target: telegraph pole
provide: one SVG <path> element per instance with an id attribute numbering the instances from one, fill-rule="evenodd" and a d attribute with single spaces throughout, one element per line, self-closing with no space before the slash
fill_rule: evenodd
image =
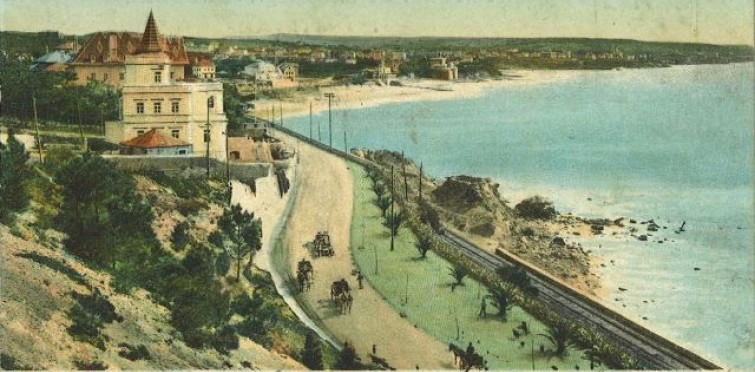
<path id="1" fill-rule="evenodd" d="M 394 172 L 394 167 L 392 164 L 391 169 L 391 219 L 389 224 L 391 231 L 390 251 L 394 251 L 395 241 L 394 243 L 395 233 L 394 235 L 395 228 L 394 223 L 395 225 L 395 213 L 394 209 L 395 199 L 395 195 Z"/>
<path id="2" fill-rule="evenodd" d="M 40 134 L 39 129 L 38 118 L 37 113 L 36 98 L 34 94 L 33 97 L 33 110 L 34 118 L 37 143 L 39 159 L 39 163 L 43 163 L 42 150 L 42 146 Z"/>
<path id="3" fill-rule="evenodd" d="M 214 103 L 212 97 L 209 97 L 207 101 L 207 120 L 205 126 L 204 139 L 206 143 L 206 174 L 208 181 L 210 178 L 210 120 L 210 109 L 211 103 Z"/>
<path id="4" fill-rule="evenodd" d="M 312 103 L 310 100 L 309 109 L 309 139 L 312 140 L 312 133 L 313 129 L 312 122 Z"/>
<path id="5" fill-rule="evenodd" d="M 328 99 L 328 109 L 329 117 L 328 115 L 329 123 L 329 145 L 332 149 L 332 121 L 331 104 L 331 100 L 334 96 L 334 93 L 325 93 L 325 95 Z"/>

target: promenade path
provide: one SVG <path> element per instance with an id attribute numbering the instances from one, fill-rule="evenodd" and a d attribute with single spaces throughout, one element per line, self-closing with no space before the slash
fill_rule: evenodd
<path id="1" fill-rule="evenodd" d="M 314 282 L 312 288 L 298 297 L 311 311 L 327 331 L 342 342 L 347 341 L 354 346 L 363 362 L 369 362 L 373 344 L 376 345 L 377 356 L 385 359 L 392 367 L 402 369 L 453 369 L 453 357 L 445 345 L 422 332 L 391 308 L 365 280 L 363 289 L 359 289 L 354 273 L 356 269 L 349 250 L 350 232 L 353 203 L 353 182 L 347 163 L 342 159 L 306 144 L 302 143 L 299 149 L 300 163 L 297 168 L 299 187 L 295 202 L 285 233 L 284 247 L 288 249 L 289 269 L 295 273 L 297 262 L 303 258 L 310 260 L 314 267 Z M 330 284 L 343 278 L 349 282 L 354 300 L 351 312 L 343 315 L 336 311 L 330 299 Z M 328 230 L 336 253 L 333 257 L 312 258 L 307 246 L 319 230 Z"/>

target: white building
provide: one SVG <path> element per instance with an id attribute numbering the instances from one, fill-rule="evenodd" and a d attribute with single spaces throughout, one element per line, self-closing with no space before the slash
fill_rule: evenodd
<path id="1" fill-rule="evenodd" d="M 254 60 L 251 64 L 247 65 L 241 74 L 252 79 L 258 83 L 272 83 L 283 78 L 283 75 L 280 69 L 273 64 L 262 60 Z"/>
<path id="2" fill-rule="evenodd" d="M 175 82 L 170 79 L 170 59 L 160 48 L 158 30 L 151 12 L 142 41 L 135 54 L 125 60 L 125 74 L 122 92 L 122 121 L 106 122 L 106 141 L 127 146 L 129 141 L 154 129 L 164 136 L 169 136 L 191 145 L 194 153 L 205 154 L 207 144 L 205 131 L 209 122 L 209 148 L 210 156 L 222 160 L 226 159 L 227 151 L 224 138 L 227 125 L 227 119 L 223 111 L 223 84 L 206 82 L 199 83 Z"/>

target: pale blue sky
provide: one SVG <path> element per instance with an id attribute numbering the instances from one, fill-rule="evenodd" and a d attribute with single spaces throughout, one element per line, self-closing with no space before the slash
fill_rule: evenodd
<path id="1" fill-rule="evenodd" d="M 337 35 L 514 37 L 590 37 L 699 42 L 723 44 L 753 44 L 753 0 L 222 0 L 0 0 L 0 30 L 34 31 L 50 29 L 69 34 L 81 34 L 100 30 L 139 31 L 143 29 L 149 10 L 153 9 L 161 32 L 176 35 L 219 37 L 226 36 L 257 36 L 275 33 L 291 33 Z"/>

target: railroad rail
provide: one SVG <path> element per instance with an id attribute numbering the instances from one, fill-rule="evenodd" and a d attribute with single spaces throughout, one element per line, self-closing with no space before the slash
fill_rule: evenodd
<path id="1" fill-rule="evenodd" d="M 494 255 L 479 248 L 465 239 L 449 231 L 437 235 L 439 239 L 454 247 L 462 254 L 489 269 L 494 270 L 498 268 L 516 266 L 525 269 L 532 284 L 538 291 L 538 298 L 561 315 L 601 335 L 606 339 L 627 350 L 636 357 L 644 368 L 658 370 L 701 369 L 721 369 L 717 365 L 685 349 L 633 322 L 619 314 L 589 299 L 573 290 L 518 263 L 504 252 L 498 251 L 499 255 Z"/>

